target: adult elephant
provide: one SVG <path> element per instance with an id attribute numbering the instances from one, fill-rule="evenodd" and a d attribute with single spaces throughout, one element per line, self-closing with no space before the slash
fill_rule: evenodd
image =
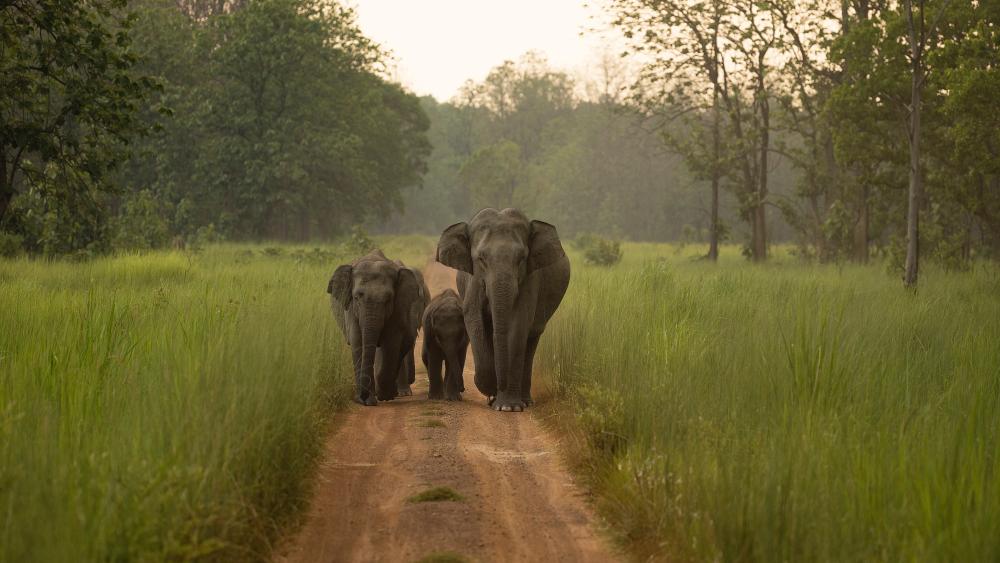
<path id="1" fill-rule="evenodd" d="M 421 284 L 414 271 L 387 259 L 380 250 L 375 250 L 351 263 L 339 266 L 329 280 L 327 291 L 330 295 L 334 316 L 352 350 L 355 378 L 355 402 L 374 407 L 378 400 L 393 400 L 397 395 L 397 381 L 401 366 L 407 353 L 412 353 L 423 307 L 418 305 L 421 301 Z M 379 369 L 375 369 L 376 353 L 380 356 Z"/>
<path id="2" fill-rule="evenodd" d="M 411 312 L 409 318 L 411 329 L 415 335 L 421 327 L 424 312 L 430 301 L 430 293 L 423 276 L 419 269 L 407 267 L 401 260 L 392 260 L 399 268 L 406 268 L 412 271 L 418 282 L 419 296 L 411 305 Z M 397 396 L 412 396 L 411 386 L 415 381 L 415 358 L 412 346 L 410 350 L 406 355 L 400 365 L 397 381 Z M 375 370 L 379 370 L 382 359 L 381 354 L 377 354 Z"/>
<path id="3" fill-rule="evenodd" d="M 532 362 L 541 335 L 564 295 L 570 279 L 570 265 L 554 226 L 538 220 L 529 220 L 520 210 L 487 208 L 476 214 L 471 221 L 454 224 L 442 232 L 437 249 L 437 261 L 458 270 L 458 285 L 463 302 L 463 312 L 475 362 L 475 383 L 496 411 L 521 411 L 532 402 L 531 394 Z"/>

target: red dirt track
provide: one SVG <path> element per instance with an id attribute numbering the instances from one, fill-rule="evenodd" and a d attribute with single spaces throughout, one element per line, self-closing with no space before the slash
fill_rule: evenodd
<path id="1" fill-rule="evenodd" d="M 418 335 L 417 374 L 414 395 L 372 407 L 351 406 L 337 423 L 337 430 L 329 437 L 306 524 L 275 557 L 280 562 L 381 561 L 408 563 L 439 552 L 452 552 L 474 561 L 520 561 L 573 562 L 612 561 L 617 559 L 594 529 L 593 518 L 558 457 L 554 440 L 530 413 L 500 413 L 490 410 L 474 385 L 471 353 L 466 365 L 464 402 L 427 401 L 427 376 L 419 357 L 421 341 Z M 459 502 L 407 503 L 407 498 L 433 486 L 449 486 L 465 498 Z M 432 295 L 454 285 L 454 271 L 432 261 L 424 272 Z"/>

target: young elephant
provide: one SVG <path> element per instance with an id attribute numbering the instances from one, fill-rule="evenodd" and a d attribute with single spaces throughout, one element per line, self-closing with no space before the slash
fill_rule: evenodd
<path id="1" fill-rule="evenodd" d="M 433 399 L 462 400 L 461 394 L 464 390 L 463 372 L 467 349 L 469 343 L 462 310 L 462 302 L 454 290 L 447 289 L 432 300 L 424 312 L 423 323 L 424 332 L 423 341 L 422 360 L 427 369 L 430 387 L 428 398 Z M 442 389 L 441 367 L 443 361 L 445 368 L 445 375 Z"/>
<path id="2" fill-rule="evenodd" d="M 375 406 L 378 400 L 393 400 L 397 395 L 397 377 L 406 354 L 412 352 L 422 311 L 420 282 L 414 271 L 388 260 L 380 250 L 375 250 L 351 263 L 339 266 L 329 281 L 327 291 L 330 295 L 334 316 L 352 350 L 356 388 L 355 401 L 368 406 Z M 376 353 L 380 356 L 380 365 L 376 375 L 375 365 Z"/>

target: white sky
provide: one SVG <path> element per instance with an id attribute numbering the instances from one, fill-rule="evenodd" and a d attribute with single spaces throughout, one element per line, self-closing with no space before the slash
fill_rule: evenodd
<path id="1" fill-rule="evenodd" d="M 592 8 L 586 8 L 581 0 L 354 0 L 360 27 L 365 34 L 392 52 L 397 65 L 394 78 L 419 95 L 431 94 L 440 101 L 449 100 L 466 79 L 481 81 L 493 67 L 508 59 L 515 60 L 530 49 L 544 53 L 553 67 L 575 75 L 586 74 L 588 63 L 597 59 L 602 43 L 600 37 L 592 33 L 579 34 L 594 25 L 590 15 L 601 15 Z"/>

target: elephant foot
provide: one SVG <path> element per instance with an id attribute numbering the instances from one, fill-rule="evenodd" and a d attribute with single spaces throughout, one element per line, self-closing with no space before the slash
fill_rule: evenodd
<path id="1" fill-rule="evenodd" d="M 410 385 L 406 384 L 408 385 L 402 386 L 397 386 L 397 396 L 412 396 L 412 391 Z"/>
<path id="2" fill-rule="evenodd" d="M 444 399 L 444 394 L 440 391 L 430 391 L 428 394 L 428 399 L 431 400 L 440 400 Z"/>
<path id="3" fill-rule="evenodd" d="M 449 391 L 446 395 L 445 399 L 448 401 L 462 401 L 462 397 L 460 392 L 454 391 Z"/>
<path id="4" fill-rule="evenodd" d="M 496 396 L 490 395 L 492 396 L 487 396 L 487 404 L 488 406 L 492 406 L 496 400 Z"/>
<path id="5" fill-rule="evenodd" d="M 381 401 L 390 401 L 395 399 L 397 395 L 393 391 L 379 392 L 377 398 Z"/>
<path id="6" fill-rule="evenodd" d="M 519 397 L 511 397 L 502 392 L 496 398 L 492 405 L 494 410 L 504 412 L 522 412 L 525 407 L 524 401 Z"/>
<path id="7" fill-rule="evenodd" d="M 376 406 L 378 402 L 374 396 L 370 395 L 366 398 L 363 398 L 355 394 L 353 401 L 359 404 L 365 406 Z"/>
<path id="8" fill-rule="evenodd" d="M 526 395 L 528 396 L 522 396 L 522 400 L 525 406 L 530 406 L 534 405 L 534 402 L 530 395 Z"/>

